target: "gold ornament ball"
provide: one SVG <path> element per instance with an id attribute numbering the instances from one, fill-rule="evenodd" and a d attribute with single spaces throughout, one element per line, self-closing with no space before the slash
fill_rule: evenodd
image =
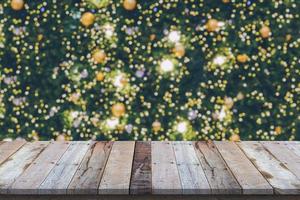
<path id="1" fill-rule="evenodd" d="M 97 50 L 93 53 L 92 57 L 95 63 L 100 64 L 100 63 L 104 63 L 106 59 L 106 53 L 102 50 Z"/>
<path id="2" fill-rule="evenodd" d="M 181 44 L 176 44 L 174 48 L 173 49 L 173 53 L 174 53 L 176 57 L 180 58 L 184 56 L 185 54 L 185 47 Z"/>
<path id="3" fill-rule="evenodd" d="M 219 26 L 218 25 L 218 21 L 215 19 L 209 19 L 207 23 L 206 22 L 206 27 L 207 31 L 212 32 L 216 31 L 217 30 Z"/>
<path id="4" fill-rule="evenodd" d="M 238 134 L 234 134 L 230 137 L 230 141 L 236 142 L 240 141 L 240 136 Z"/>
<path id="5" fill-rule="evenodd" d="M 275 129 L 275 133 L 276 135 L 280 135 L 282 132 L 282 127 L 281 126 L 277 126 Z"/>
<path id="6" fill-rule="evenodd" d="M 136 8 L 137 2 L 136 0 L 124 0 L 123 5 L 125 9 L 130 11 L 135 9 Z"/>
<path id="7" fill-rule="evenodd" d="M 155 121 L 154 123 L 153 121 L 152 128 L 154 132 L 157 132 L 161 130 L 161 123 L 159 121 Z"/>
<path id="8" fill-rule="evenodd" d="M 56 141 L 65 141 L 66 140 L 64 135 L 62 134 L 61 134 L 56 137 Z"/>
<path id="9" fill-rule="evenodd" d="M 156 36 L 155 34 L 151 34 L 149 37 L 149 38 L 151 41 L 155 40 Z"/>
<path id="10" fill-rule="evenodd" d="M 96 76 L 96 80 L 99 81 L 103 81 L 105 77 L 104 73 L 102 72 L 98 72 Z"/>
<path id="11" fill-rule="evenodd" d="M 231 1 L 229 0 L 222 0 L 224 4 L 225 3 L 229 3 Z"/>
<path id="12" fill-rule="evenodd" d="M 125 107 L 126 106 L 122 103 L 117 103 L 113 105 L 111 109 L 113 116 L 118 117 L 120 117 L 124 115 L 126 110 Z"/>
<path id="13" fill-rule="evenodd" d="M 82 25 L 86 26 L 84 27 L 88 27 L 90 26 L 94 23 L 95 19 L 95 17 L 93 13 L 89 12 L 85 12 L 81 17 L 80 22 L 81 20 Z"/>
<path id="14" fill-rule="evenodd" d="M 260 30 L 260 34 L 262 38 L 268 38 L 269 37 L 271 33 L 271 29 L 267 26 L 263 26 Z"/>
<path id="15" fill-rule="evenodd" d="M 237 61 L 241 63 L 244 63 L 248 61 L 249 59 L 249 57 L 245 54 L 239 54 L 237 57 Z"/>
<path id="16" fill-rule="evenodd" d="M 24 5 L 24 0 L 12 0 L 11 3 L 11 8 L 14 10 L 18 11 L 23 9 Z"/>
<path id="17" fill-rule="evenodd" d="M 285 39 L 287 40 L 285 41 L 290 41 L 292 39 L 292 35 L 291 34 L 287 34 Z"/>

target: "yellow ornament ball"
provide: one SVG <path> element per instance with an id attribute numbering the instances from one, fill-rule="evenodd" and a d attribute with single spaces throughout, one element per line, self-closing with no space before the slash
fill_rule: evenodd
<path id="1" fill-rule="evenodd" d="M 237 57 L 237 61 L 241 63 L 244 63 L 248 61 L 249 59 L 249 57 L 245 54 L 239 54 Z"/>
<path id="2" fill-rule="evenodd" d="M 259 31 L 262 38 L 268 38 L 271 34 L 271 30 L 268 26 L 264 26 L 259 30 L 261 31 Z"/>
<path id="3" fill-rule="evenodd" d="M 11 3 L 11 8 L 14 10 L 18 11 L 23 9 L 24 5 L 24 0 L 12 0 Z"/>
<path id="4" fill-rule="evenodd" d="M 156 121 L 152 123 L 152 128 L 154 132 L 157 132 L 161 130 L 161 123 L 158 121 Z"/>
<path id="5" fill-rule="evenodd" d="M 98 72 L 96 76 L 96 80 L 99 81 L 103 81 L 105 77 L 104 73 L 102 72 Z"/>
<path id="6" fill-rule="evenodd" d="M 137 4 L 137 1 L 135 0 L 124 0 L 123 5 L 123 6 L 125 9 L 130 11 L 135 9 Z"/>
<path id="7" fill-rule="evenodd" d="M 149 38 L 151 41 L 155 40 L 156 36 L 155 34 L 151 34 L 149 37 Z"/>
<path id="8" fill-rule="evenodd" d="M 212 32 L 216 31 L 219 27 L 218 22 L 216 19 L 209 19 L 207 23 L 206 22 L 206 27 L 207 31 Z"/>
<path id="9" fill-rule="evenodd" d="M 277 126 L 275 129 L 275 133 L 276 135 L 280 135 L 282 132 L 282 127 L 281 126 Z"/>
<path id="10" fill-rule="evenodd" d="M 123 103 L 117 103 L 113 105 L 111 109 L 113 116 L 118 117 L 120 117 L 124 115 L 126 111 L 125 106 Z"/>
<path id="11" fill-rule="evenodd" d="M 106 59 L 106 53 L 102 50 L 97 49 L 93 54 L 92 57 L 95 63 L 100 64 L 100 63 L 104 63 Z"/>
<path id="12" fill-rule="evenodd" d="M 176 57 L 180 58 L 184 56 L 185 54 L 185 47 L 181 44 L 176 44 L 174 48 L 173 49 L 173 53 L 174 53 Z"/>
<path id="13" fill-rule="evenodd" d="M 88 27 L 90 26 L 94 23 L 95 19 L 95 17 L 93 13 L 89 12 L 85 12 L 81 17 L 80 22 L 81 20 L 82 25 L 86 26 L 84 27 Z"/>
<path id="14" fill-rule="evenodd" d="M 230 137 L 230 141 L 236 142 L 240 141 L 240 136 L 238 134 L 234 134 Z"/>
<path id="15" fill-rule="evenodd" d="M 287 40 L 285 41 L 290 41 L 292 39 L 292 35 L 291 34 L 287 34 L 285 38 Z"/>
<path id="16" fill-rule="evenodd" d="M 61 134 L 56 137 L 56 141 L 65 141 L 66 140 L 65 135 Z"/>

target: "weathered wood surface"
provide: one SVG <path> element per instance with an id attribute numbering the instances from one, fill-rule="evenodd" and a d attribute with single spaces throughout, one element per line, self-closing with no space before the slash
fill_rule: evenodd
<path id="1" fill-rule="evenodd" d="M 261 143 L 257 142 L 242 142 L 238 144 L 243 150 L 248 157 L 267 180 L 273 187 L 276 193 L 283 194 L 300 194 L 300 180 L 280 161 L 271 154 L 269 150 L 268 152 Z"/>
<path id="2" fill-rule="evenodd" d="M 14 141 L 12 142 L 1 142 L 0 145 L 0 164 L 1 164 L 8 158 L 13 154 L 27 142 L 23 141 Z"/>
<path id="3" fill-rule="evenodd" d="M 175 154 L 176 162 L 178 170 L 182 188 L 182 193 L 185 194 L 209 194 L 211 193 L 211 189 L 208 182 L 203 169 L 198 159 L 192 142 L 173 142 L 173 146 Z"/>
<path id="4" fill-rule="evenodd" d="M 237 145 L 233 142 L 224 141 L 222 142 L 214 142 L 219 151 L 221 155 L 225 161 L 228 167 L 234 175 L 238 182 L 242 188 L 243 194 L 273 194 L 273 189 L 267 181 L 251 162 Z"/>
<path id="5" fill-rule="evenodd" d="M 182 192 L 181 184 L 179 175 L 176 163 L 176 159 L 175 156 L 171 142 L 152 142 L 152 150 L 151 148 L 152 156 L 152 193 L 155 194 L 181 194 Z"/>
<path id="6" fill-rule="evenodd" d="M 151 142 L 136 142 L 134 158 L 132 170 L 131 180 L 130 191 L 131 194 L 151 194 L 152 186 L 151 165 Z"/>
<path id="7" fill-rule="evenodd" d="M 230 170 L 227 166 L 214 144 L 210 142 L 196 142 L 195 147 L 196 147 L 198 156 L 212 190 L 213 195 L 214 194 L 240 194 L 241 192 L 241 188 L 232 174 Z"/>
<path id="8" fill-rule="evenodd" d="M 39 194 L 65 194 L 68 186 L 79 166 L 91 143 L 89 142 L 73 142 L 68 148 L 64 154 L 45 179 L 41 184 L 39 187 Z"/>
<path id="9" fill-rule="evenodd" d="M 280 199 L 281 196 L 293 199 L 290 195 L 295 195 L 296 199 L 300 199 L 300 142 L 240 142 L 236 143 L 227 141 L 217 142 L 136 142 L 132 141 L 126 142 L 97 142 L 93 141 L 81 142 L 39 142 L 27 143 L 23 141 L 15 141 L 13 142 L 0 142 L 0 199 L 18 198 L 19 194 L 34 195 L 50 199 L 52 195 L 63 198 L 70 196 L 74 199 L 80 198 L 74 195 L 90 195 L 98 196 L 102 199 L 110 199 L 114 197 L 106 195 L 119 195 L 123 198 L 133 194 L 147 194 L 148 196 L 140 197 L 134 196 L 134 198 L 146 198 L 151 199 L 151 195 L 172 195 L 177 194 L 181 198 L 187 198 L 191 195 L 201 195 L 201 199 L 218 200 L 233 199 L 259 199 L 259 195 L 264 195 L 262 199 Z"/>
<path id="10" fill-rule="evenodd" d="M 104 171 L 106 163 L 112 147 L 112 142 L 99 142 L 93 144 L 86 155 L 77 171 L 74 176 L 73 179 L 68 187 L 68 193 L 73 194 L 98 194 L 98 187 Z"/>
<path id="11" fill-rule="evenodd" d="M 108 159 L 104 173 L 100 183 L 99 190 L 99 194 L 129 194 L 129 189 L 131 174 L 133 157 L 134 153 L 135 142 L 127 141 L 129 142 L 114 142 L 109 159 Z"/>
<path id="12" fill-rule="evenodd" d="M 24 145 L 21 149 L 14 154 L 5 162 L 0 166 L 0 193 L 8 193 L 8 190 L 13 183 L 28 167 L 38 156 L 42 151 L 48 144 L 48 142 L 37 142 L 33 143 L 28 143 Z"/>
<path id="13" fill-rule="evenodd" d="M 9 189 L 9 193 L 16 194 L 20 193 L 21 194 L 36 194 L 38 193 L 38 189 L 41 184 L 48 175 L 52 169 L 56 164 L 67 149 L 70 143 L 66 142 L 54 142 L 56 143 L 51 142 L 40 155 L 39 157 L 34 160 L 24 173 L 19 176 Z"/>

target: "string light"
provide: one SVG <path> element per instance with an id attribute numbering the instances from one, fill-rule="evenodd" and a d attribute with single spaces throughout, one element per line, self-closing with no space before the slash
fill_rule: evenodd
<path id="1" fill-rule="evenodd" d="M 105 24 L 107 25 L 103 25 L 105 26 L 103 27 L 105 32 L 105 36 L 108 38 L 111 38 L 113 36 L 114 32 L 114 27 L 110 24 Z"/>
<path id="2" fill-rule="evenodd" d="M 169 41 L 175 43 L 176 43 L 180 41 L 180 33 L 177 31 L 171 31 L 168 36 Z"/>
<path id="3" fill-rule="evenodd" d="M 216 56 L 213 61 L 214 64 L 219 65 L 223 65 L 226 61 L 226 57 L 221 55 L 217 56 Z"/>
<path id="4" fill-rule="evenodd" d="M 187 132 L 188 128 L 187 122 L 179 122 L 176 127 L 176 129 L 179 133 L 183 133 Z"/>
<path id="5" fill-rule="evenodd" d="M 254 139 L 273 140 L 277 138 L 291 140 L 298 138 L 299 128 L 299 108 L 300 74 L 298 65 L 300 34 L 292 28 L 299 24 L 299 14 L 300 0 L 277 1 L 273 4 L 267 5 L 261 1 L 222 1 L 217 5 L 201 3 L 196 5 L 193 1 L 167 1 L 142 3 L 135 0 L 125 0 L 120 3 L 111 2 L 106 0 L 88 0 L 73 4 L 68 1 L 57 1 L 56 5 L 37 1 L 29 1 L 18 3 L 7 0 L 0 7 L 0 12 L 4 17 L 0 21 L 0 79 L 3 83 L 0 88 L 0 140 L 6 137 L 42 140 L 55 139 L 61 134 L 65 140 L 88 140 L 92 138 L 115 140 L 121 139 L 141 140 L 189 140 L 228 139 L 232 136 L 238 141 L 241 133 L 242 139 Z M 36 82 L 37 76 L 44 81 Z M 258 13 L 265 13 L 263 17 Z"/>
<path id="6" fill-rule="evenodd" d="M 109 118 L 111 119 L 107 119 L 106 123 L 108 127 L 108 128 L 113 129 L 115 129 L 119 123 L 119 119 L 117 118 Z"/>
<path id="7" fill-rule="evenodd" d="M 160 67 L 163 72 L 168 72 L 173 71 L 174 67 L 174 65 L 172 61 L 168 59 L 164 60 L 163 60 L 160 65 Z"/>
<path id="8" fill-rule="evenodd" d="M 120 75 L 117 75 L 114 79 L 113 85 L 116 87 L 121 88 L 123 88 L 127 83 L 126 77 L 122 74 L 118 74 Z"/>

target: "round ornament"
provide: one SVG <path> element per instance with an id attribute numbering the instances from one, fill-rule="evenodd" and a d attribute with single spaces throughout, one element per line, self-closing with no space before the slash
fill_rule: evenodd
<path id="1" fill-rule="evenodd" d="M 11 3 L 11 8 L 14 10 L 18 11 L 23 9 L 24 5 L 24 0 L 12 0 Z"/>
<path id="2" fill-rule="evenodd" d="M 124 115 L 126 111 L 125 106 L 123 103 L 118 103 L 114 104 L 111 108 L 113 116 L 118 117 L 120 117 Z"/>
<path id="3" fill-rule="evenodd" d="M 135 9 L 137 4 L 137 1 L 135 0 L 124 0 L 123 5 L 123 7 L 127 10 L 131 11 Z"/>
<path id="4" fill-rule="evenodd" d="M 81 18 L 80 20 L 83 26 L 87 27 L 91 26 L 94 22 L 95 21 L 95 17 L 93 13 L 89 12 L 85 12 L 81 17 Z"/>

